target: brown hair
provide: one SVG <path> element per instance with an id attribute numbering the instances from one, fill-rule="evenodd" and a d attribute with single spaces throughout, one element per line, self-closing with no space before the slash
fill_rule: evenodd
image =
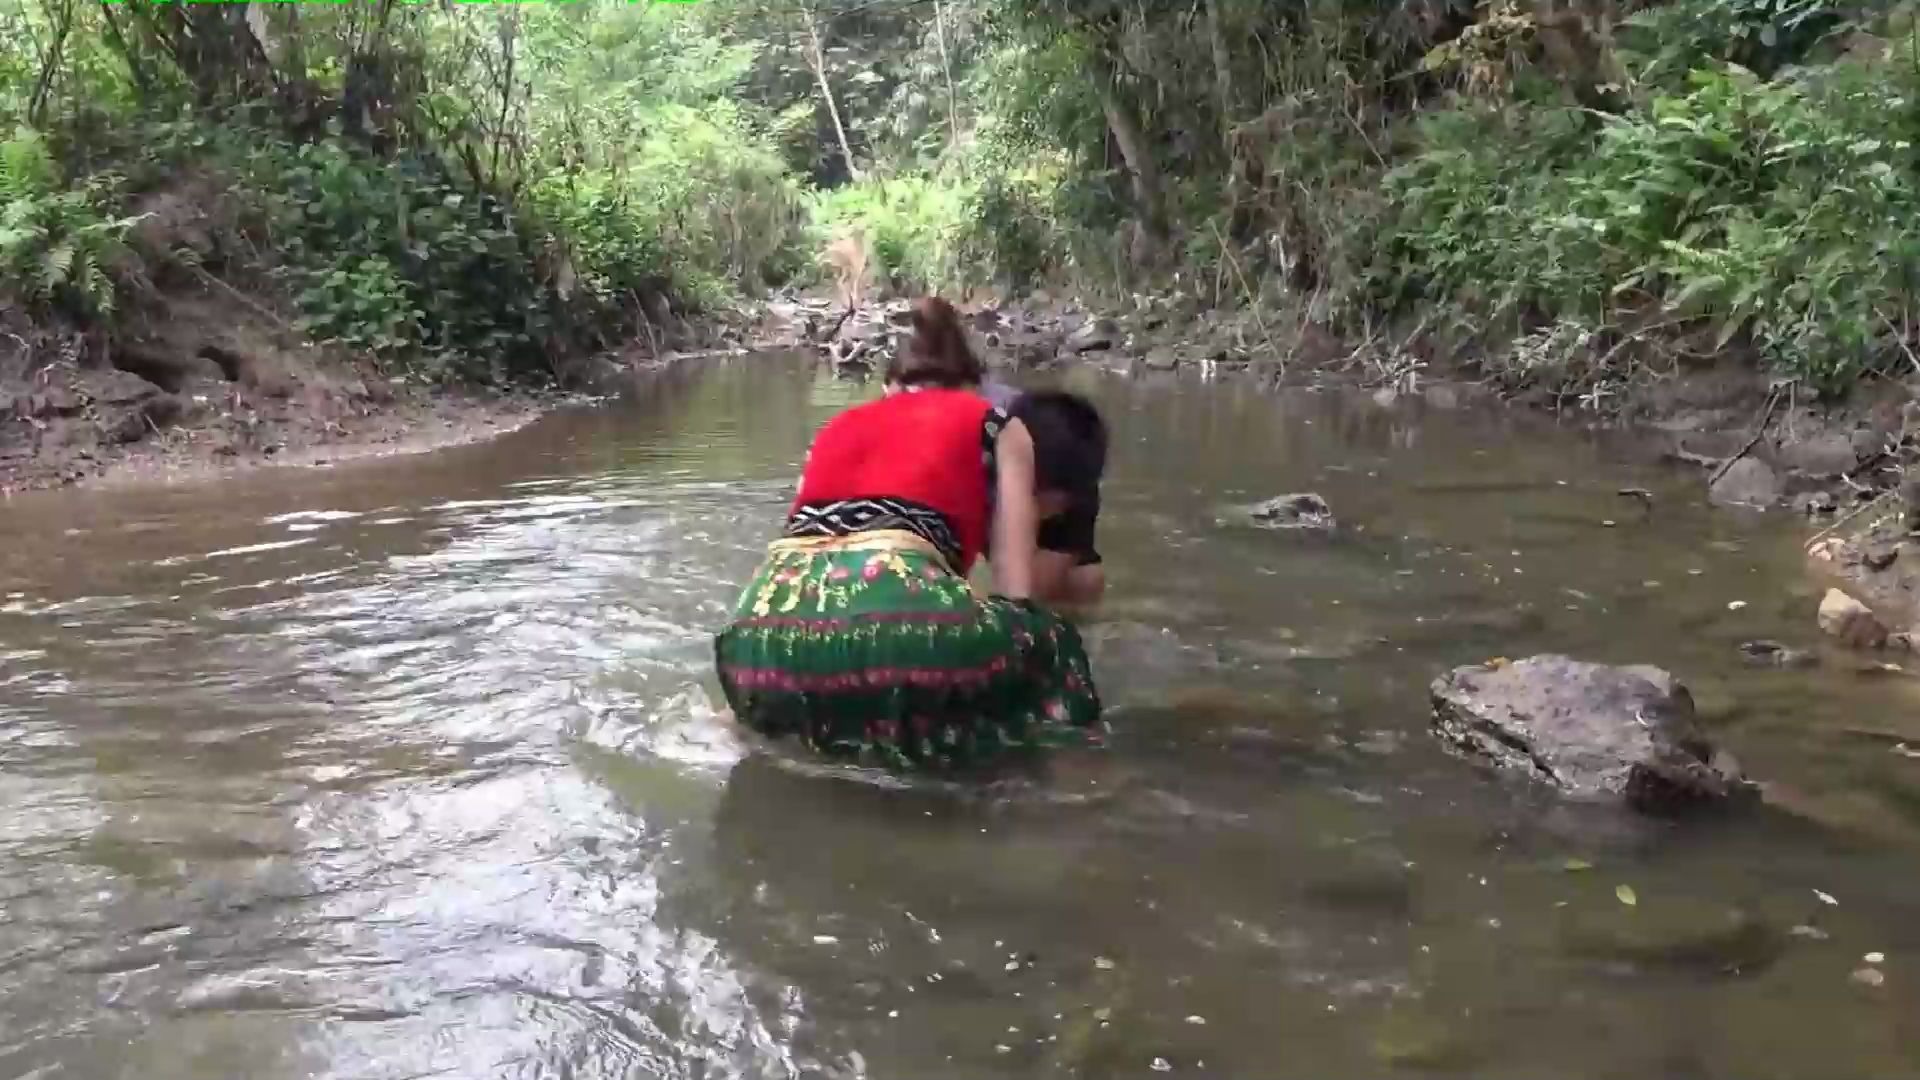
<path id="1" fill-rule="evenodd" d="M 957 311 L 951 303 L 937 296 L 927 296 L 916 302 L 911 313 L 912 334 L 904 346 L 889 362 L 885 372 L 886 381 L 903 386 L 930 385 L 956 389 L 978 386 L 986 370 L 969 345 Z"/>

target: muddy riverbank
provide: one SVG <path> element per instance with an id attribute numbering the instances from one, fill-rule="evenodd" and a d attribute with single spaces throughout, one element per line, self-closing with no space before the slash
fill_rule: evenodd
<path id="1" fill-rule="evenodd" d="M 221 476 L 264 466 L 312 467 L 365 457 L 418 452 L 487 439 L 515 430 L 559 405 L 626 392 L 638 378 L 685 358 L 738 347 L 743 337 L 732 316 L 679 328 L 669 337 L 557 365 L 546 387 L 511 383 L 429 382 L 390 370 L 369 356 L 309 341 L 261 302 L 211 285 L 206 291 L 164 296 L 109 339 L 0 318 L 0 495 L 74 485 L 123 487 Z"/>

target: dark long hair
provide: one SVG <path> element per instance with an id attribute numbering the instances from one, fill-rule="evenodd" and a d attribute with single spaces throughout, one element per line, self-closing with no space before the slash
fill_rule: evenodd
<path id="1" fill-rule="evenodd" d="M 958 389 L 978 386 L 985 373 L 984 366 L 971 349 L 957 311 L 951 303 L 937 296 L 927 296 L 916 302 L 911 313 L 912 332 L 904 347 L 889 361 L 885 373 L 888 382 L 903 386 L 927 385 Z"/>
<path id="2" fill-rule="evenodd" d="M 1010 411 L 1027 426 L 1035 445 L 1036 487 L 1064 491 L 1080 496 L 1096 493 L 1105 468 L 1109 439 L 1107 427 L 1097 408 L 1083 396 L 1060 390 L 1037 390 L 1024 393 Z"/>

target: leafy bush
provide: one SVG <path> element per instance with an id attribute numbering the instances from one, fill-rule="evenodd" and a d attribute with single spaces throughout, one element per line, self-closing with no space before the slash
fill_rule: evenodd
<path id="1" fill-rule="evenodd" d="M 1824 390 L 1839 390 L 1864 372 L 1907 360 L 1916 338 L 1909 314 L 1920 275 L 1919 77 L 1908 64 L 1847 63 L 1820 76 L 1771 83 L 1732 66 L 1694 72 L 1684 93 L 1656 98 L 1646 109 L 1590 127 L 1588 115 L 1571 110 L 1443 113 L 1424 126 L 1424 148 L 1386 181 L 1401 210 L 1382 235 L 1377 276 L 1393 299 L 1455 302 L 1489 317 L 1514 317 L 1523 327 L 1566 318 L 1597 327 L 1614 311 L 1654 307 L 1687 321 L 1717 326 L 1720 345 L 1744 337 L 1779 370 Z"/>
<path id="2" fill-rule="evenodd" d="M 1620 33 L 1627 54 L 1636 60 L 1641 79 L 1660 85 L 1678 85 L 1694 69 L 1716 62 L 1736 64 L 1768 77 L 1786 66 L 1803 62 L 1820 44 L 1861 23 L 1880 6 L 1827 0 L 1679 0 L 1671 3 L 1653 5 L 1629 17 Z"/>
<path id="3" fill-rule="evenodd" d="M 31 308 L 52 309 L 83 318 L 111 313 L 117 305 L 117 289 L 109 269 L 134 219 L 109 216 L 105 209 L 114 179 L 105 175 L 76 188 L 68 188 L 39 133 L 24 126 L 0 144 L 0 296 Z"/>
<path id="4" fill-rule="evenodd" d="M 817 251 L 843 232 L 859 232 L 865 236 L 870 249 L 872 272 L 898 289 L 915 291 L 965 285 L 975 280 L 975 274 L 962 260 L 960 246 L 965 208 L 974 188 L 967 182 L 930 173 L 916 173 L 889 178 L 875 179 L 816 194 L 809 203 L 810 234 Z"/>
<path id="5" fill-rule="evenodd" d="M 623 165 L 550 174 L 531 187 L 529 203 L 545 225 L 570 248 L 584 288 L 607 302 L 668 283 L 696 302 L 716 303 L 791 275 L 799 232 L 800 194 L 771 138 L 733 108 L 723 102 L 702 110 L 673 105 L 648 112 L 646 131 Z"/>
<path id="6" fill-rule="evenodd" d="M 318 338 L 363 348 L 422 377 L 454 376 L 483 379 L 539 371 L 551 360 L 558 323 L 527 240 L 509 210 L 492 198 L 462 189 L 429 160 L 411 156 L 379 161 L 337 140 L 295 146 L 257 133 L 255 137 L 223 140 L 240 180 L 239 196 L 254 203 L 280 264 L 275 268 L 300 306 L 306 327 Z"/>

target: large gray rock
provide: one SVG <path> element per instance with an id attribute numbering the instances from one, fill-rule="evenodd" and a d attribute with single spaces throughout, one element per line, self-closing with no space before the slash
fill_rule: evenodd
<path id="1" fill-rule="evenodd" d="M 1829 477 L 1846 473 L 1855 467 L 1860 457 L 1850 434 L 1843 432 L 1824 432 L 1801 439 L 1787 441 L 1778 451 L 1782 465 L 1816 477 Z"/>
<path id="2" fill-rule="evenodd" d="M 1435 733 L 1458 752 L 1524 773 L 1578 798 L 1621 798 L 1636 809 L 1657 812 L 1722 801 L 1753 791 L 1729 757 L 1716 753 L 1698 729 L 1691 694 L 1667 672 L 1648 666 L 1617 668 L 1546 654 L 1517 662 L 1459 667 L 1431 684 Z"/>
<path id="3" fill-rule="evenodd" d="M 1095 318 L 1076 329 L 1066 340 L 1065 347 L 1075 353 L 1111 349 L 1120 339 L 1120 331 L 1112 320 L 1104 318 Z"/>
<path id="4" fill-rule="evenodd" d="M 1710 490 L 1710 500 L 1718 505 L 1733 506 L 1770 507 L 1782 498 L 1782 488 L 1778 477 L 1772 467 L 1754 457 L 1746 457 L 1732 464 L 1713 484 Z"/>

